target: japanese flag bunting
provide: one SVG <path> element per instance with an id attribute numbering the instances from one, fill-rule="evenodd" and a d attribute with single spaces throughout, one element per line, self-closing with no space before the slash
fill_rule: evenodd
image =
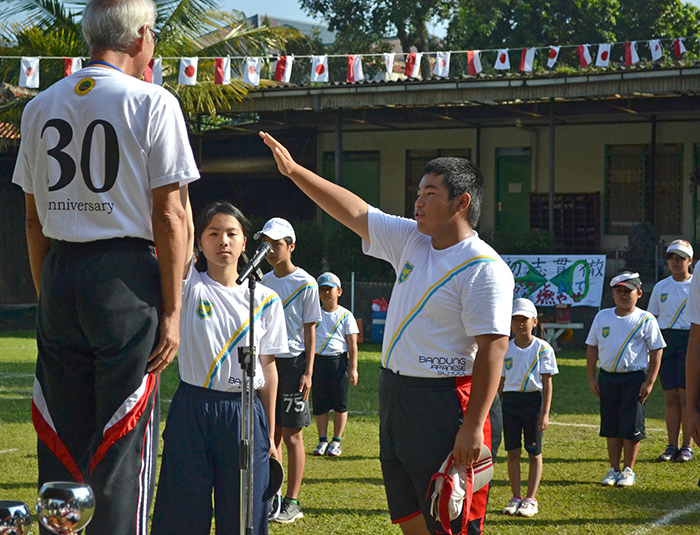
<path id="1" fill-rule="evenodd" d="M 450 64 L 450 60 L 451 52 L 438 52 L 436 56 L 436 60 L 434 65 L 433 74 L 438 77 L 442 77 L 445 78 L 449 77 Z"/>
<path id="2" fill-rule="evenodd" d="M 64 77 L 69 76 L 74 73 L 78 71 L 82 68 L 82 58 L 64 58 Z"/>
<path id="3" fill-rule="evenodd" d="M 395 55 L 394 53 L 393 53 L 384 53 L 383 58 L 387 74 L 390 78 L 393 72 Z"/>
<path id="4" fill-rule="evenodd" d="M 657 61 L 663 57 L 663 53 L 661 44 L 660 40 L 656 39 L 657 40 L 650 40 L 648 43 L 651 53 L 653 61 Z"/>
<path id="5" fill-rule="evenodd" d="M 328 71 L 327 54 L 322 56 L 312 56 L 312 66 L 310 80 L 312 82 L 328 82 Z"/>
<path id="6" fill-rule="evenodd" d="M 684 43 L 684 38 L 683 37 L 674 39 L 673 44 L 674 49 L 675 53 L 677 59 L 681 59 L 681 57 L 686 51 L 686 49 Z"/>
<path id="7" fill-rule="evenodd" d="M 553 68 L 556 63 L 557 62 L 560 51 L 561 46 L 550 46 L 547 65 L 549 69 Z"/>
<path id="8" fill-rule="evenodd" d="M 629 67 L 639 62 L 640 61 L 637 50 L 637 45 L 636 41 L 634 41 L 625 43 L 625 65 Z"/>
<path id="9" fill-rule="evenodd" d="M 596 60 L 596 67 L 609 67 L 611 48 L 611 44 L 600 44 L 598 47 L 598 54 Z"/>
<path id="10" fill-rule="evenodd" d="M 481 51 L 474 50 L 467 52 L 468 64 L 468 69 L 469 75 L 474 76 L 482 71 L 482 67 L 480 59 Z"/>
<path id="11" fill-rule="evenodd" d="M 592 61 L 589 49 L 590 45 L 586 44 L 577 46 L 577 51 L 581 67 L 584 68 L 588 66 Z"/>
<path id="12" fill-rule="evenodd" d="M 182 85 L 196 85 L 198 58 L 196 57 L 192 57 L 188 58 L 181 58 L 180 62 L 180 66 L 178 79 L 178 83 Z"/>
<path id="13" fill-rule="evenodd" d="M 243 82 L 251 85 L 257 87 L 260 83 L 260 71 L 262 62 L 260 57 L 247 57 L 244 62 L 243 78 Z"/>
<path id="14" fill-rule="evenodd" d="M 510 62 L 509 58 L 508 49 L 499 49 L 497 54 L 497 58 L 495 63 L 494 68 L 498 70 L 510 70 Z"/>
<path id="15" fill-rule="evenodd" d="M 37 57 L 21 57 L 21 63 L 19 85 L 21 87 L 36 89 L 39 88 L 39 65 L 40 59 Z"/>

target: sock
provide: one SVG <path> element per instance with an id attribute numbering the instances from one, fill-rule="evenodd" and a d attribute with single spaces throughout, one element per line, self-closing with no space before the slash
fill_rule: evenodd
<path id="1" fill-rule="evenodd" d="M 333 441 L 337 441 L 335 442 L 339 443 L 341 442 L 341 438 L 339 437 L 335 437 L 334 435 L 333 440 Z"/>
<path id="2" fill-rule="evenodd" d="M 284 500 L 283 501 L 290 503 L 295 503 L 293 504 L 299 505 L 299 500 L 297 499 L 291 499 L 286 497 L 282 499 Z"/>
<path id="3" fill-rule="evenodd" d="M 327 436 L 320 436 L 319 438 L 319 442 L 327 442 Z"/>

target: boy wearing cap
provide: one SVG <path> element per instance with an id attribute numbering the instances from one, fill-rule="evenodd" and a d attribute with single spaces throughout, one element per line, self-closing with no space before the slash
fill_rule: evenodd
<path id="1" fill-rule="evenodd" d="M 664 351 L 659 374 L 664 396 L 665 417 L 668 436 L 668 445 L 665 451 L 657 458 L 657 462 L 686 462 L 693 459 L 692 438 L 687 431 L 686 418 L 685 366 L 690 324 L 684 315 L 693 276 L 692 272 L 693 250 L 691 244 L 684 240 L 675 240 L 668 245 L 666 252 L 668 266 L 672 275 L 657 283 L 652 292 L 648 309 L 657 319 L 667 346 Z M 683 430 L 682 444 L 680 441 L 681 426 Z"/>
<path id="2" fill-rule="evenodd" d="M 282 460 L 282 440 L 287 448 L 288 459 L 286 495 L 280 502 L 278 515 L 277 496 L 271 503 L 271 518 L 283 523 L 288 523 L 304 516 L 298 500 L 305 464 L 305 454 L 302 429 L 311 423 L 308 399 L 312 383 L 315 345 L 315 323 L 321 320 L 318 291 L 315 279 L 305 271 L 292 263 L 291 255 L 295 248 L 296 237 L 292 225 L 283 218 L 272 218 L 265 224 L 263 229 L 254 235 L 254 239 L 261 239 L 271 245 L 272 249 L 266 260 L 274 269 L 263 277 L 262 284 L 275 291 L 283 302 L 288 339 L 289 353 L 275 355 L 279 379 L 277 399 L 277 411 L 275 425 L 275 443 L 278 453 L 278 458 Z"/>
<path id="3" fill-rule="evenodd" d="M 666 345 L 655 317 L 651 313 L 635 307 L 642 294 L 641 281 L 637 273 L 623 272 L 612 279 L 610 283 L 616 307 L 601 310 L 594 319 L 587 340 L 587 370 L 591 390 L 600 400 L 601 427 L 600 436 L 607 438 L 608 455 L 611 468 L 602 480 L 604 486 L 633 486 L 636 478 L 633 470 L 641 440 L 645 438 L 645 402 L 651 392 L 659 370 L 663 349 Z M 624 448 L 624 470 L 619 469 Z M 599 374 L 597 380 L 595 373 L 598 364 Z"/>
<path id="4" fill-rule="evenodd" d="M 347 404 L 349 384 L 356 385 L 358 380 L 357 361 L 358 352 L 357 341 L 359 330 L 355 319 L 351 312 L 337 303 L 342 294 L 341 281 L 334 273 L 326 272 L 319 276 L 317 280 L 322 311 L 322 319 L 316 326 L 316 355 L 314 363 L 312 391 L 313 409 L 319 434 L 319 443 L 313 452 L 314 456 L 341 456 L 341 440 L 347 421 Z M 329 413 L 332 408 L 334 412 L 334 435 L 330 444 L 327 439 Z"/>

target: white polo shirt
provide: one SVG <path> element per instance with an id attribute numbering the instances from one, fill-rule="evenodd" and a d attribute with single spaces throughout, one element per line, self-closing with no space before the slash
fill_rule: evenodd
<path id="1" fill-rule="evenodd" d="M 540 338 L 534 337 L 532 342 L 527 348 L 520 348 L 515 343 L 515 339 L 510 340 L 504 363 L 502 375 L 504 381 L 503 392 L 535 392 L 543 390 L 542 374 L 558 375 L 558 369 L 554 352 L 550 344 Z"/>
<path id="2" fill-rule="evenodd" d="M 316 324 L 316 354 L 330 356 L 338 355 L 348 351 L 347 336 L 359 333 L 359 329 L 356 321 L 351 312 L 342 306 L 338 306 L 333 312 L 327 312 L 321 308 L 322 320 Z"/>
<path id="3" fill-rule="evenodd" d="M 672 276 L 664 279 L 655 285 L 651 295 L 647 311 L 658 317 L 657 318 L 660 329 L 669 329 L 690 330 L 690 323 L 684 316 L 684 312 L 686 308 L 692 280 L 692 275 L 688 280 L 680 282 L 675 280 Z"/>

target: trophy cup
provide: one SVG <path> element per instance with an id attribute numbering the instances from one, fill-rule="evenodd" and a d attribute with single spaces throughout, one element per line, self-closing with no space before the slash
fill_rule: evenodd
<path id="1" fill-rule="evenodd" d="M 0 500 L 0 535 L 26 535 L 30 532 L 31 520 L 31 516 L 30 511 L 26 504 L 20 501 L 8 500 Z"/>
<path id="2" fill-rule="evenodd" d="M 92 489 L 86 484 L 67 482 L 49 482 L 42 485 L 39 491 L 36 508 L 39 520 L 46 528 L 55 533 L 62 534 L 75 534 L 89 523 L 93 515 L 95 507 L 95 499 Z"/>

